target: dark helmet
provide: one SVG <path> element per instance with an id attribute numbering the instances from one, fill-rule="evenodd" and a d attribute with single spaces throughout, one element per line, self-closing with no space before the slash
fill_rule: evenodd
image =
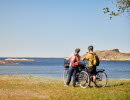
<path id="1" fill-rule="evenodd" d="M 80 51 L 79 47 L 78 49 L 77 47 L 75 50 L 75 53 L 79 53 Z"/>
<path id="2" fill-rule="evenodd" d="M 88 50 L 93 50 L 94 47 L 91 45 L 88 47 Z"/>

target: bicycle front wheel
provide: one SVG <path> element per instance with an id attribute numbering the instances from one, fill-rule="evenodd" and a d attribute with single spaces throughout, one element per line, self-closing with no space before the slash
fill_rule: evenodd
<path id="1" fill-rule="evenodd" d="M 83 71 L 82 70 L 79 74 L 78 78 L 80 86 L 80 87 L 85 88 L 87 88 L 89 84 L 89 76 L 87 72 Z"/>
<path id="2" fill-rule="evenodd" d="M 107 80 L 108 82 L 107 76 L 105 72 L 101 71 L 102 72 L 97 72 L 96 79 L 96 85 L 99 87 L 105 87 L 107 84 Z"/>
<path id="3" fill-rule="evenodd" d="M 68 69 L 65 69 L 63 73 L 63 78 L 64 84 L 66 84 L 68 77 Z"/>

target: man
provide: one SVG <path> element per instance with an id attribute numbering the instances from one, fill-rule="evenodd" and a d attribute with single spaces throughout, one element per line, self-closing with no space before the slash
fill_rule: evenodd
<path id="1" fill-rule="evenodd" d="M 75 87 L 76 83 L 76 75 L 78 68 L 78 62 L 80 61 L 80 57 L 79 54 L 80 50 L 81 49 L 77 48 L 75 49 L 75 53 L 73 53 L 69 58 L 65 58 L 66 60 L 70 60 L 69 70 L 68 73 L 68 77 L 67 81 L 65 85 L 66 86 L 68 87 L 71 81 L 72 74 L 73 76 L 73 87 Z"/>
<path id="2" fill-rule="evenodd" d="M 92 45 L 88 47 L 88 51 L 90 52 L 87 52 L 87 54 L 85 58 L 87 61 L 88 59 L 88 70 L 90 77 L 91 80 L 93 77 L 93 80 L 92 80 L 97 88 L 96 81 L 96 65 L 94 65 L 93 61 L 94 63 L 93 59 L 94 61 L 94 56 L 92 55 L 96 54 L 95 55 L 97 54 L 93 52 L 94 47 Z"/>

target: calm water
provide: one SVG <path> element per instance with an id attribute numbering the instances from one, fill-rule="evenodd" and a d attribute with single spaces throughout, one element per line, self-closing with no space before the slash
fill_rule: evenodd
<path id="1" fill-rule="evenodd" d="M 22 64 L 18 65 L 0 65 L 0 75 L 29 75 L 45 77 L 62 78 L 63 71 L 64 69 L 63 65 L 64 59 L 60 58 L 31 58 L 37 61 L 35 62 L 17 62 Z M 109 79 L 130 79 L 130 61 L 101 61 L 100 66 L 98 66 L 98 69 L 105 69 Z M 5 58 L 0 58 L 0 60 L 4 59 Z"/>

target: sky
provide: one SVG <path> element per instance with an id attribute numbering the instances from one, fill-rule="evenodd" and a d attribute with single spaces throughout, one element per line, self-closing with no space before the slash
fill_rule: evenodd
<path id="1" fill-rule="evenodd" d="M 118 49 L 122 52 L 130 52 L 130 19 L 123 14 L 120 16 L 114 17 L 110 21 L 108 15 L 104 14 L 102 9 L 105 7 L 109 7 L 112 9 L 116 9 L 110 0 L 72 0 L 0 0 L 0 57 L 67 57 L 73 52 L 76 47 L 81 49 L 80 55 L 85 54 L 89 45 L 93 45 L 96 50 L 105 50 Z"/>

